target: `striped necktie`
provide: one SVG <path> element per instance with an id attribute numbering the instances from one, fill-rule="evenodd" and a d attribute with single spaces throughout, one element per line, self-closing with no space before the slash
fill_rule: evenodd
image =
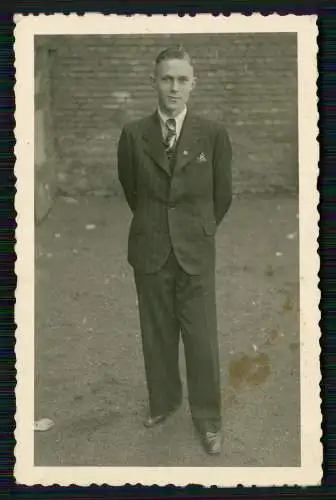
<path id="1" fill-rule="evenodd" d="M 166 127 L 167 133 L 165 142 L 167 150 L 167 151 L 171 151 L 174 147 L 176 140 L 176 120 L 173 118 L 171 118 L 166 121 Z"/>

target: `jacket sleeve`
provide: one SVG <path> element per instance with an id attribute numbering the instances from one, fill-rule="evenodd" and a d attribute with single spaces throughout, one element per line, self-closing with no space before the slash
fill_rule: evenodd
<path id="1" fill-rule="evenodd" d="M 128 204 L 132 212 L 134 212 L 136 204 L 136 198 L 137 194 L 136 189 L 136 175 L 133 152 L 132 139 L 128 130 L 125 126 L 121 133 L 119 140 L 117 153 L 118 177 Z"/>
<path id="2" fill-rule="evenodd" d="M 221 223 L 232 202 L 232 171 L 231 167 L 232 163 L 232 146 L 227 131 L 222 125 L 217 132 L 215 141 L 213 167 L 214 165 L 214 203 L 215 217 L 217 225 Z"/>

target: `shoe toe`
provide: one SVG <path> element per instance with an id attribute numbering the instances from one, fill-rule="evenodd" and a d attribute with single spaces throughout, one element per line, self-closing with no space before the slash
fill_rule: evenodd
<path id="1" fill-rule="evenodd" d="M 158 415 L 160 416 L 153 417 L 149 417 L 145 420 L 144 425 L 145 427 L 150 428 L 151 428 L 162 422 L 165 418 L 165 415 Z"/>
<path id="2" fill-rule="evenodd" d="M 206 449 L 207 453 L 212 454 L 220 454 L 221 450 L 221 437 L 219 433 L 206 432 L 203 439 L 205 449 Z"/>

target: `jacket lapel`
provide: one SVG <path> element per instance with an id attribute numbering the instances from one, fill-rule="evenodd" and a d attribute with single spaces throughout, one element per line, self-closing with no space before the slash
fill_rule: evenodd
<path id="1" fill-rule="evenodd" d="M 145 129 L 143 134 L 144 150 L 156 163 L 159 167 L 160 166 L 170 177 L 171 175 L 168 158 L 167 157 L 164 146 L 160 122 L 157 112 L 153 112 L 155 113 L 149 117 L 148 124 Z"/>
<path id="2" fill-rule="evenodd" d="M 175 172 L 181 169 L 189 163 L 201 152 L 203 135 L 200 126 L 200 122 L 197 116 L 193 115 L 188 112 L 185 119 L 182 129 L 177 149 L 177 158 L 175 168 Z"/>
<path id="3" fill-rule="evenodd" d="M 188 112 L 183 125 L 177 148 L 176 164 L 174 170 L 176 172 L 181 169 L 193 160 L 197 154 L 201 153 L 203 135 L 198 117 Z M 171 177 L 171 172 L 168 158 L 165 151 L 162 134 L 160 121 L 157 112 L 154 112 L 149 118 L 143 134 L 144 151 Z"/>

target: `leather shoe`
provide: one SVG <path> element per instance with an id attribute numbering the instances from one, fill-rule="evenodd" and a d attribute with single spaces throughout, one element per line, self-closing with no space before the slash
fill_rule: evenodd
<path id="1" fill-rule="evenodd" d="M 159 424 L 163 422 L 167 417 L 167 415 L 163 414 L 164 415 L 159 415 L 155 417 L 150 417 L 150 416 L 145 420 L 144 425 L 146 428 L 150 428 L 154 427 Z"/>
<path id="2" fill-rule="evenodd" d="M 147 428 L 152 428 L 161 423 L 162 423 L 170 416 L 179 408 L 179 404 L 178 406 L 174 408 L 170 411 L 164 414 L 158 415 L 154 417 L 149 416 L 146 420 L 145 419 L 144 426 Z"/>
<path id="3" fill-rule="evenodd" d="M 208 454 L 212 455 L 216 454 L 220 454 L 221 450 L 221 434 L 218 432 L 213 432 L 207 431 L 201 435 L 202 443 L 205 450 Z"/>

